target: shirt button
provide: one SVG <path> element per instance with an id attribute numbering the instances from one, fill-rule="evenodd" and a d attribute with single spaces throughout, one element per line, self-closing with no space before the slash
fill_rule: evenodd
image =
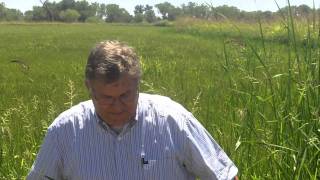
<path id="1" fill-rule="evenodd" d="M 118 136 L 120 137 L 117 137 L 117 140 L 120 141 L 122 140 L 122 137 Z"/>

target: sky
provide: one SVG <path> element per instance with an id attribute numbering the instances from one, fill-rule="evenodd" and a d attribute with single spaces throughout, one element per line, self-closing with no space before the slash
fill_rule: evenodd
<path id="1" fill-rule="evenodd" d="M 253 11 L 260 10 L 264 11 L 268 10 L 273 11 L 277 11 L 278 9 L 276 3 L 272 0 L 86 0 L 91 3 L 95 2 L 107 4 L 118 4 L 121 8 L 125 8 L 130 14 L 133 14 L 134 6 L 139 4 L 146 5 L 144 4 L 154 5 L 165 1 L 169 2 L 175 6 L 181 6 L 181 4 L 186 4 L 191 1 L 199 4 L 205 3 L 212 4 L 214 7 L 223 5 L 234 6 L 241 10 L 249 11 Z M 32 6 L 41 6 L 40 0 L 0 0 L 0 2 L 4 2 L 6 7 L 11 8 L 18 9 L 24 12 L 28 10 L 32 10 Z M 298 5 L 305 4 L 309 6 L 309 7 L 313 7 L 313 0 L 290 0 L 290 5 Z M 280 7 L 283 7 L 287 5 L 287 0 L 276 0 Z M 314 0 L 315 6 L 316 8 L 320 8 L 320 0 Z M 52 2 L 53 0 L 48 0 Z M 55 0 L 57 2 L 60 0 Z"/>

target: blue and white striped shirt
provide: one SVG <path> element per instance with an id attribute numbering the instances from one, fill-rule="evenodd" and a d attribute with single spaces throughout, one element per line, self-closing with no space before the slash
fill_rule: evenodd
<path id="1" fill-rule="evenodd" d="M 96 114 L 92 101 L 83 102 L 60 114 L 50 126 L 40 150 L 29 174 L 27 180 L 49 179 L 88 180 L 194 180 L 197 176 L 202 180 L 225 179 L 232 179 L 237 173 L 237 168 L 202 125 L 193 117 L 194 116 L 179 104 L 166 97 L 155 95 L 140 93 L 136 113 L 135 119 L 129 124 L 118 134 L 111 130 Z"/>

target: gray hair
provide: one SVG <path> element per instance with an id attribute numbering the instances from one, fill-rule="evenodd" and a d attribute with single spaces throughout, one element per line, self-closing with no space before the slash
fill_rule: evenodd
<path id="1" fill-rule="evenodd" d="M 118 41 L 107 40 L 99 43 L 91 50 L 87 63 L 85 72 L 85 76 L 87 80 L 101 80 L 107 83 L 111 83 L 118 80 L 122 76 L 126 74 L 138 80 L 140 80 L 141 73 L 139 59 L 134 51 L 134 49 L 126 44 Z"/>

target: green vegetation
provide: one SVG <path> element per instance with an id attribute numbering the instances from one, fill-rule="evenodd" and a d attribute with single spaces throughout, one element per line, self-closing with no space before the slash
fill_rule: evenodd
<path id="1" fill-rule="evenodd" d="M 214 21 L 221 21 L 226 17 L 233 20 L 251 22 L 256 22 L 257 18 L 259 17 L 268 21 L 279 20 L 282 14 L 288 12 L 289 6 L 279 8 L 278 12 L 264 11 L 256 11 L 248 12 L 238 9 L 237 7 L 224 5 L 215 7 L 211 4 L 205 3 L 200 4 L 193 2 L 184 3 L 177 7 L 168 2 L 160 2 L 154 5 L 155 9 L 148 4 L 144 5 L 139 4 L 134 7 L 134 15 L 131 14 L 125 9 L 116 4 L 107 4 L 94 2 L 90 3 L 85 0 L 62 0 L 58 2 L 50 0 L 40 0 L 42 6 L 34 6 L 32 10 L 29 10 L 23 13 L 19 10 L 6 8 L 4 3 L 0 3 L 0 21 L 28 21 L 41 22 L 45 21 L 76 22 L 98 22 L 92 19 L 98 19 L 102 21 L 114 23 L 139 23 L 143 22 L 148 23 L 153 23 L 162 20 L 174 21 L 178 18 L 185 17 L 189 17 Z M 315 10 L 319 14 L 320 9 L 312 8 L 304 4 L 297 6 L 291 6 L 292 13 L 295 18 L 304 19 L 310 18 Z M 155 11 L 159 12 L 161 17 L 157 17 Z"/>
<path id="2" fill-rule="evenodd" d="M 141 86 L 142 92 L 157 93 L 168 96 L 181 103 L 191 111 L 211 133 L 240 169 L 240 179 L 319 179 L 320 175 L 320 108 L 320 69 L 319 24 L 315 21 L 306 24 L 293 22 L 291 16 L 279 24 L 256 23 L 252 24 L 212 23 L 190 19 L 181 19 L 171 27 L 142 26 L 107 24 L 0 24 L 0 73 L 0 179 L 23 179 L 32 165 L 48 126 L 59 113 L 78 102 L 88 99 L 88 95 L 83 84 L 84 68 L 89 50 L 96 42 L 107 39 L 116 39 L 126 41 L 136 49 L 142 60 L 143 75 Z"/>

